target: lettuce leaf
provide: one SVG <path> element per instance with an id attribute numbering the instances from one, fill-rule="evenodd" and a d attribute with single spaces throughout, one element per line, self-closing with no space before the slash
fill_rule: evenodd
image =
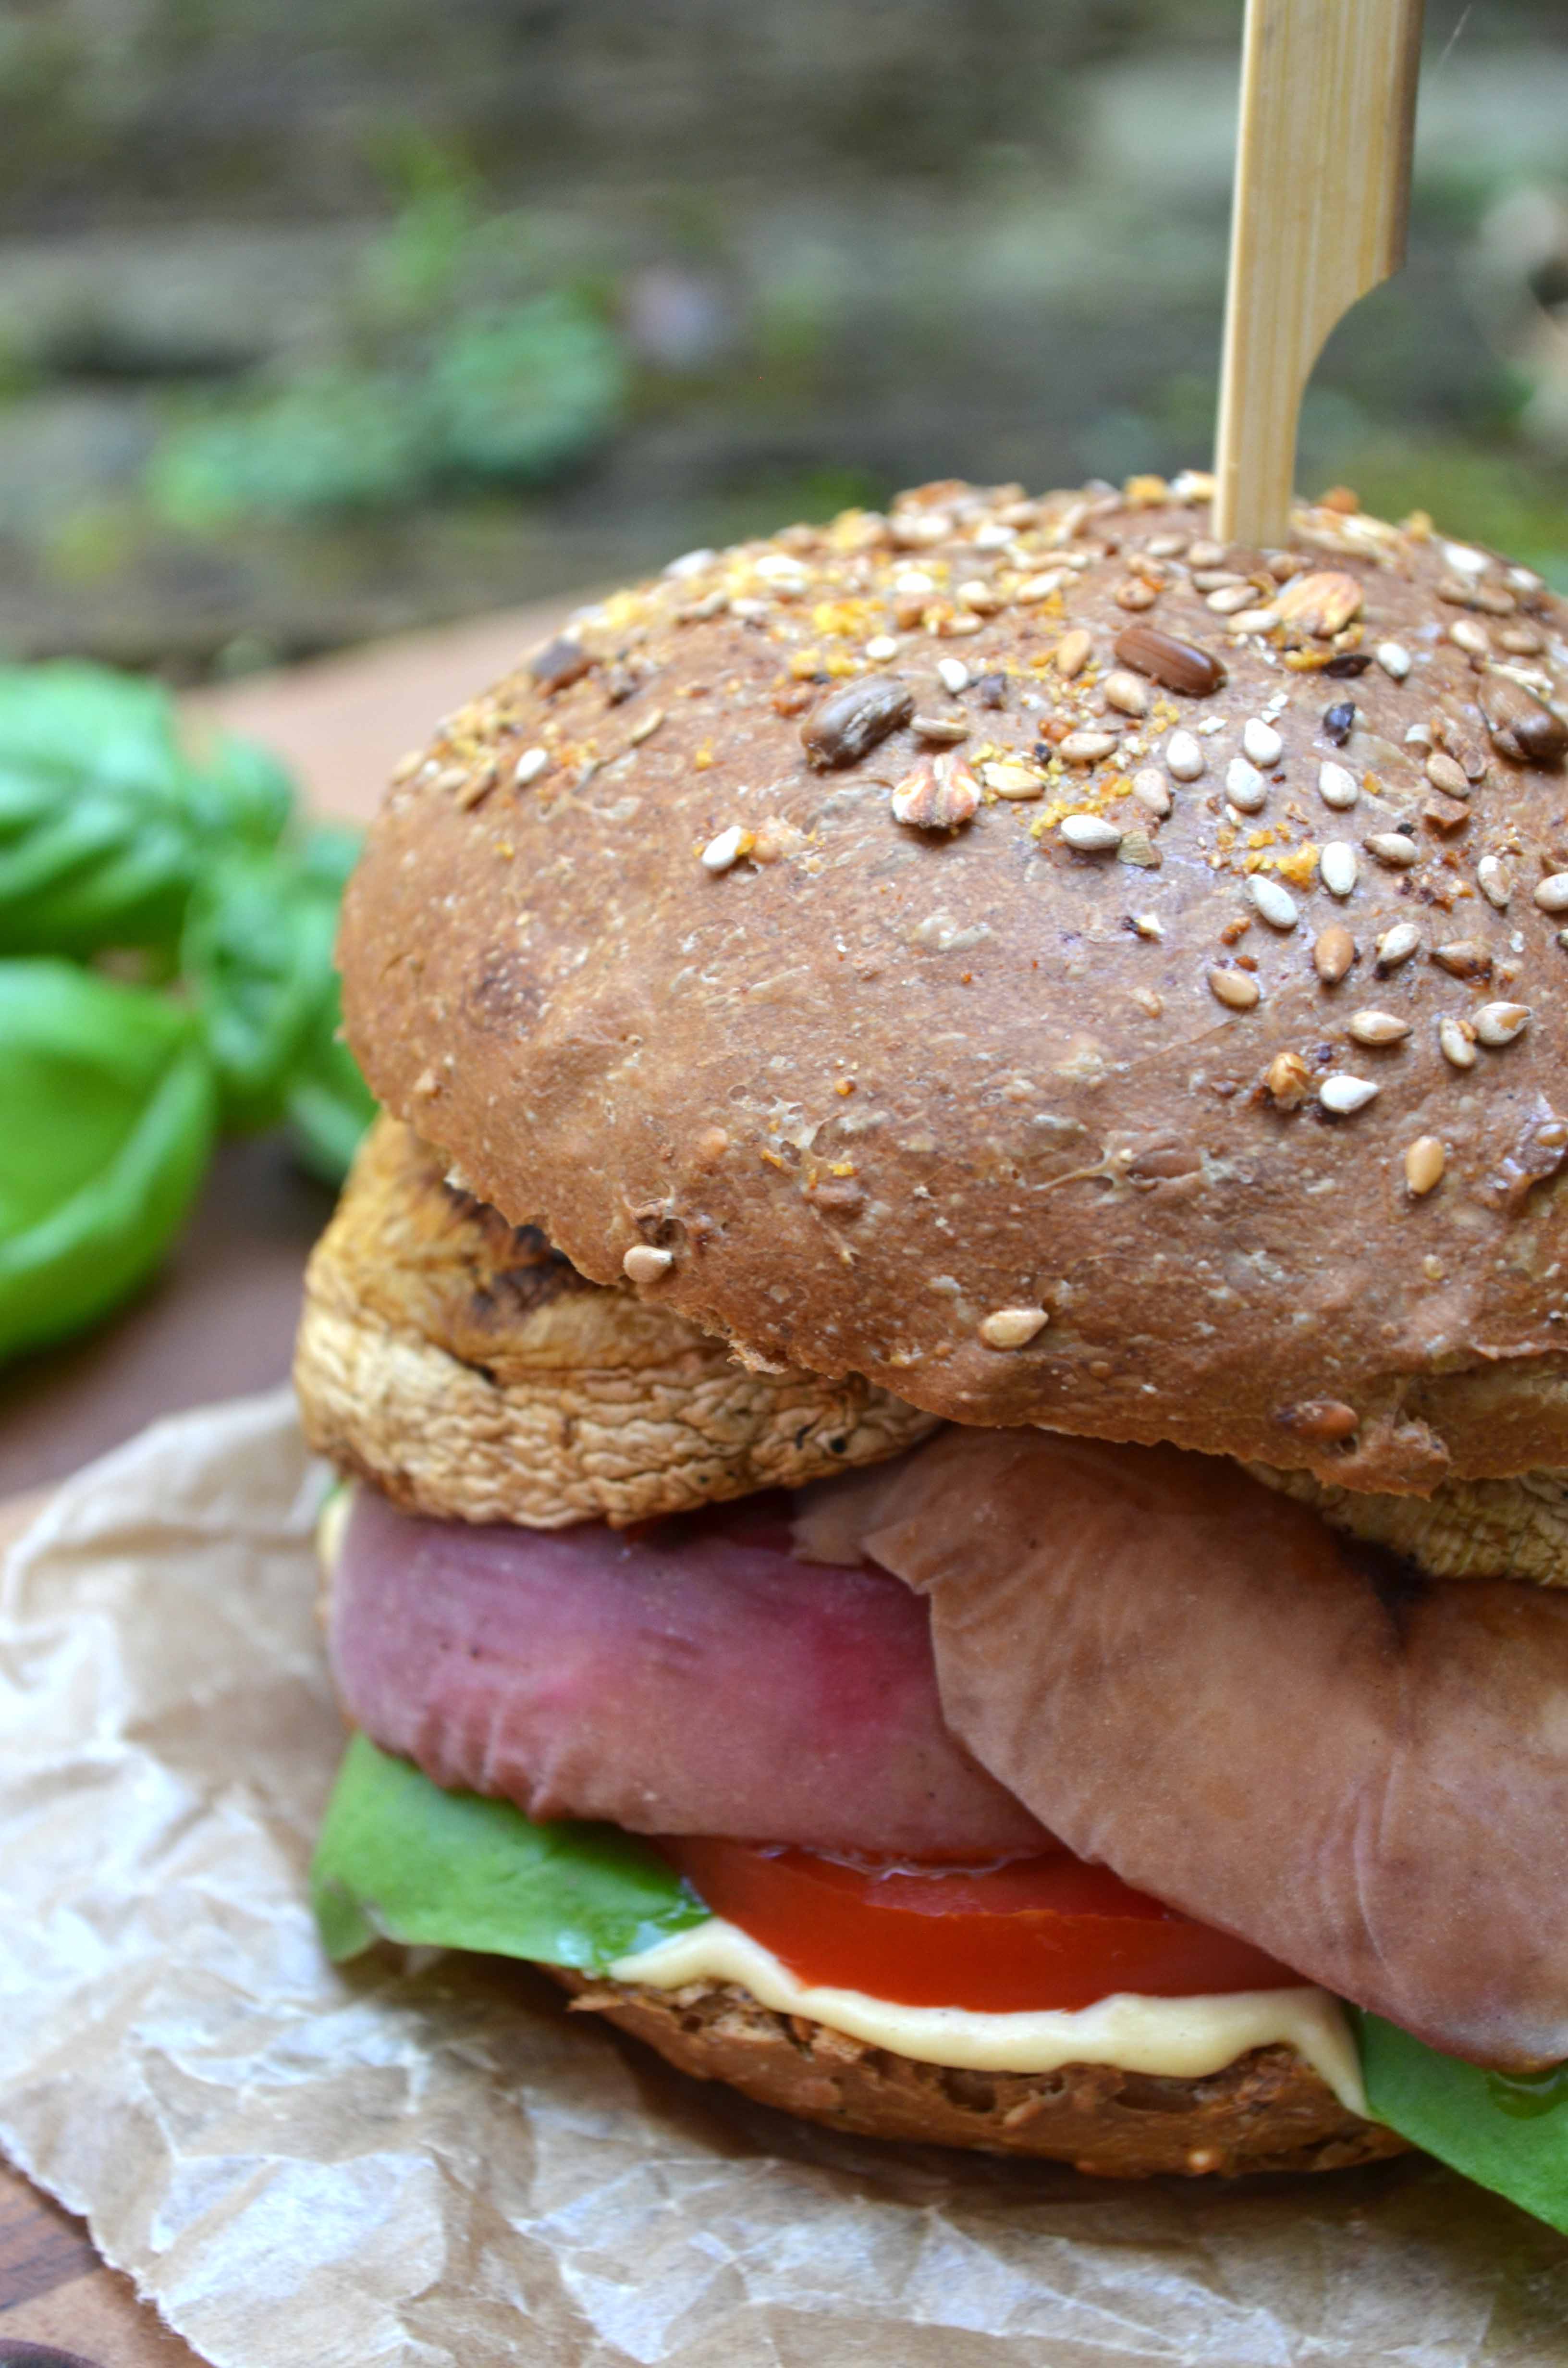
<path id="1" fill-rule="evenodd" d="M 412 1764 L 382 1752 L 359 1733 L 347 1748 L 311 1867 L 312 1905 L 328 1955 L 341 1963 L 384 1939 L 471 1950 L 596 1971 L 706 1919 L 710 1911 L 652 1850 L 613 1826 L 571 1821 L 533 1824 L 509 1803 L 441 1790 Z"/>
<path id="2" fill-rule="evenodd" d="M 1568 2066 L 1555 2066 L 1538 2076 L 1515 2078 L 1443 2055 L 1387 2021 L 1367 2012 L 1355 2015 L 1369 2107 L 1374 2116 L 1476 2183 L 1501 2194 L 1557 2229 L 1568 2233 Z"/>

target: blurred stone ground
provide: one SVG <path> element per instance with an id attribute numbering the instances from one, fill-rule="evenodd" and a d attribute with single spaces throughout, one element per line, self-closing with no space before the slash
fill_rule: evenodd
<path id="1" fill-rule="evenodd" d="M 222 675 L 630 575 L 680 551 L 949 472 L 1037 484 L 1203 461 L 1211 436 L 1236 68 L 1233 10 L 926 0 L 858 10 L 842 0 L 556 5 L 472 0 L 434 26 L 400 2 L 83 0 L 16 12 L 0 45 L 0 651 L 24 656 L 74 649 L 193 678 Z M 1453 531 L 1490 536 L 1561 575 L 1568 566 L 1568 437 L 1529 436 L 1529 404 L 1560 359 L 1568 400 L 1568 227 L 1554 264 L 1551 207 L 1568 188 L 1568 32 L 1559 13 L 1517 8 L 1488 45 L 1443 23 L 1424 78 L 1411 266 L 1335 335 L 1307 406 L 1300 475 L 1305 486 L 1349 478 L 1371 507 L 1430 507 Z M 631 372 L 619 429 L 548 489 L 421 484 L 381 505 L 182 523 L 149 492 L 148 469 L 178 419 L 246 384 L 279 385 L 363 343 L 368 265 L 382 269 L 410 156 L 446 163 L 486 216 L 472 237 L 526 250 L 535 285 L 586 289 L 614 325 Z"/>

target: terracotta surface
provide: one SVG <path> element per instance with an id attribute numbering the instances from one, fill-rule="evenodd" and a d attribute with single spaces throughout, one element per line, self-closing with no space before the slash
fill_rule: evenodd
<path id="1" fill-rule="evenodd" d="M 168 1411 L 272 1385 L 287 1374 L 304 1258 L 330 1209 L 332 1196 L 295 1170 L 277 1140 L 224 1145 L 187 1235 L 162 1277 L 133 1304 L 85 1339 L 26 1359 L 0 1373 L 0 1550 L 19 1533 L 57 1480 Z M 372 811 L 392 764 L 448 710 L 501 671 L 560 617 L 560 602 L 241 682 L 191 700 L 192 712 L 266 740 L 289 759 L 319 811 L 363 818 Z M 58 2347 L 98 2368 L 192 2368 L 198 2359 L 96 2254 L 84 2226 L 0 2162 L 0 2368 L 33 2345 Z"/>

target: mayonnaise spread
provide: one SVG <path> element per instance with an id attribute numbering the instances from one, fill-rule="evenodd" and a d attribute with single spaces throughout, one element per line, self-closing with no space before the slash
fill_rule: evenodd
<path id="1" fill-rule="evenodd" d="M 740 1985 L 766 2009 L 810 2019 L 870 2045 L 924 2062 L 960 2068 L 1014 2073 L 1045 2072 L 1070 2064 L 1097 2063 L 1146 2074 L 1194 2079 L 1219 2071 L 1250 2050 L 1276 2044 L 1290 2046 L 1352 2112 L 1368 2112 L 1357 2053 L 1342 2006 L 1329 1992 L 1311 1986 L 1176 1998 L 1117 1993 L 1081 2009 L 997 2012 L 903 2005 L 851 1990 L 803 1986 L 774 1952 L 723 1918 L 715 1918 L 608 1966 L 611 1979 L 671 1991 L 697 1982 Z"/>

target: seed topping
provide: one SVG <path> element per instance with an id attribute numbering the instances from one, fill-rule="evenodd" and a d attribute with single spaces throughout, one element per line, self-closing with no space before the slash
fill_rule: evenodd
<path id="1" fill-rule="evenodd" d="M 1469 1022 L 1446 1015 L 1438 1022 L 1438 1041 L 1443 1055 L 1455 1069 L 1467 1071 L 1475 1065 L 1477 1055 L 1475 1050 L 1475 1031 Z"/>
<path id="2" fill-rule="evenodd" d="M 1142 682 L 1134 675 L 1125 670 L 1115 670 L 1106 677 L 1102 686 L 1107 703 L 1119 712 L 1135 718 L 1146 715 L 1149 706 L 1149 695 Z"/>
<path id="3" fill-rule="evenodd" d="M 1465 799 L 1471 793 L 1470 778 L 1463 766 L 1452 756 L 1442 750 L 1434 750 L 1426 758 L 1425 768 L 1426 778 L 1434 787 L 1449 796 Z"/>
<path id="4" fill-rule="evenodd" d="M 1354 962 L 1356 950 L 1352 935 L 1343 925 L 1333 924 L 1320 934 L 1313 947 L 1313 962 L 1320 979 L 1327 985 L 1336 985 L 1345 977 Z"/>
<path id="5" fill-rule="evenodd" d="M 1407 1189 L 1413 1197 L 1421 1198 L 1430 1193 L 1442 1179 L 1447 1165 L 1447 1148 L 1438 1137 L 1425 1134 L 1412 1142 L 1404 1152 L 1403 1166 Z"/>
<path id="6" fill-rule="evenodd" d="M 1124 835 L 1115 825 L 1097 815 L 1074 813 L 1064 817 L 1060 825 L 1061 837 L 1070 846 L 1082 853 L 1106 853 L 1120 848 Z"/>
<path id="7" fill-rule="evenodd" d="M 1192 734 L 1184 730 L 1172 733 L 1165 747 L 1165 756 L 1166 767 L 1173 778 L 1182 781 L 1191 781 L 1200 777 L 1205 769 L 1205 757 L 1199 743 Z"/>
<path id="8" fill-rule="evenodd" d="M 1184 640 L 1144 623 L 1125 627 L 1114 643 L 1115 655 L 1120 663 L 1172 689 L 1192 697 L 1210 697 L 1222 688 L 1226 677 L 1221 663 L 1201 645 Z"/>
<path id="9" fill-rule="evenodd" d="M 1376 966 L 1380 972 L 1387 973 L 1403 964 L 1417 951 L 1421 944 L 1421 932 L 1414 923 L 1403 922 L 1392 926 L 1377 939 L 1375 948 Z"/>
<path id="10" fill-rule="evenodd" d="M 906 684 L 892 676 L 869 676 L 845 683 L 827 694 L 800 726 L 809 763 L 818 770 L 857 763 L 891 733 L 908 720 L 914 709 L 914 695 Z"/>
<path id="11" fill-rule="evenodd" d="M 533 653 L 528 661 L 528 672 L 540 690 L 549 696 L 573 684 L 589 670 L 594 661 L 587 651 L 574 638 L 562 635 L 551 641 Z"/>
<path id="12" fill-rule="evenodd" d="M 1299 1053 L 1287 1051 L 1277 1055 L 1264 1074 L 1264 1085 L 1277 1107 L 1288 1110 L 1297 1109 L 1308 1095 L 1310 1073 L 1306 1063 Z"/>
<path id="13" fill-rule="evenodd" d="M 1320 858 L 1320 875 L 1327 891 L 1337 898 L 1347 898 L 1356 888 L 1358 873 L 1358 861 L 1355 848 L 1346 841 L 1331 841 L 1324 846 Z"/>
<path id="14" fill-rule="evenodd" d="M 1065 678 L 1074 678 L 1081 672 L 1087 662 L 1092 651 L 1092 638 L 1083 628 L 1076 628 L 1066 633 L 1057 646 L 1053 662 L 1058 672 Z"/>
<path id="15" fill-rule="evenodd" d="M 551 765 L 550 750 L 538 745 L 523 751 L 517 759 L 513 773 L 514 781 L 517 787 L 527 787 L 540 777 Z"/>
<path id="16" fill-rule="evenodd" d="M 1381 1089 L 1377 1084 L 1346 1073 L 1334 1073 L 1323 1080 L 1319 1087 L 1319 1100 L 1324 1109 L 1336 1116 L 1350 1116 L 1365 1107 L 1377 1096 Z"/>
<path id="17" fill-rule="evenodd" d="M 1069 570 L 1057 568 L 1033 575 L 1024 579 L 1017 587 L 1015 598 L 1021 603 L 1028 604 L 1050 598 L 1070 580 Z"/>
<path id="18" fill-rule="evenodd" d="M 1245 756 L 1256 766 L 1267 769 L 1277 765 L 1283 752 L 1283 742 L 1281 736 L 1272 724 L 1260 718 L 1254 717 L 1247 720 L 1244 727 L 1243 746 Z"/>
<path id="19" fill-rule="evenodd" d="M 1412 661 L 1410 652 L 1397 641 L 1388 640 L 1378 644 L 1375 654 L 1378 664 L 1392 679 L 1402 683 L 1410 674 Z"/>
<path id="20" fill-rule="evenodd" d="M 1568 912 L 1568 871 L 1559 871 L 1547 876 L 1539 882 L 1533 893 L 1533 901 L 1540 909 L 1552 915 Z"/>
<path id="21" fill-rule="evenodd" d="M 1474 1024 L 1477 1040 L 1488 1048 L 1500 1049 L 1515 1042 L 1528 1024 L 1532 1015 L 1528 1007 L 1510 1002 L 1498 1002 L 1485 1005 L 1475 1014 Z"/>
<path id="22" fill-rule="evenodd" d="M 1356 1042 L 1367 1046 L 1382 1047 L 1399 1042 L 1411 1033 L 1410 1023 L 1391 1013 L 1371 1008 L 1356 1011 L 1349 1019 L 1347 1030 Z"/>
<path id="23" fill-rule="evenodd" d="M 1230 761 L 1226 773 L 1226 793 L 1232 805 L 1243 813 L 1261 812 L 1267 802 L 1267 785 L 1263 776 L 1245 757 L 1236 757 Z"/>
<path id="24" fill-rule="evenodd" d="M 1151 768 L 1145 768 L 1136 772 L 1131 780 L 1131 794 L 1144 808 L 1157 818 L 1163 819 L 1171 814 L 1173 802 L 1169 788 L 1162 774 Z"/>
<path id="25" fill-rule="evenodd" d="M 1483 894 L 1494 909 L 1501 911 L 1507 909 L 1513 892 L 1513 882 L 1510 875 L 1497 856 L 1488 855 L 1482 858 L 1477 866 L 1477 881 Z"/>
<path id="26" fill-rule="evenodd" d="M 1058 745 L 1057 752 L 1067 763 L 1092 764 L 1113 753 L 1118 746 L 1117 734 L 1110 732 L 1085 729 L 1069 733 Z"/>
<path id="27" fill-rule="evenodd" d="M 979 1337 L 987 1347 L 1000 1350 L 1017 1349 L 1026 1345 L 1046 1327 L 1050 1320 L 1048 1310 L 1039 1307 L 1009 1307 L 992 1312 L 982 1320 L 978 1327 Z"/>
<path id="28" fill-rule="evenodd" d="M 895 820 L 909 826 L 926 829 L 957 829 L 971 821 L 979 807 L 981 789 L 970 767 L 961 757 L 947 753 L 921 757 L 891 791 L 891 808 Z"/>
<path id="29" fill-rule="evenodd" d="M 640 1244 L 630 1247 L 623 1256 L 622 1269 L 629 1280 L 637 1284 L 645 1285 L 658 1282 L 675 1264 L 674 1253 L 667 1249 Z"/>
<path id="30" fill-rule="evenodd" d="M 700 860 L 704 868 L 712 874 L 720 874 L 729 870 L 749 851 L 752 842 L 751 835 L 739 825 L 732 825 L 710 839 L 701 850 Z"/>
<path id="31" fill-rule="evenodd" d="M 1321 764 L 1318 783 L 1320 793 L 1326 803 L 1335 810 L 1346 810 L 1355 805 L 1359 796 L 1359 789 L 1355 778 L 1346 767 L 1330 760 Z"/>
<path id="32" fill-rule="evenodd" d="M 1244 1011 L 1256 1008 L 1261 999 L 1261 990 L 1256 979 L 1249 973 L 1215 966 L 1207 973 L 1207 982 L 1210 991 L 1220 1003 L 1232 1010 Z"/>
<path id="33" fill-rule="evenodd" d="M 1254 906 L 1269 926 L 1282 932 L 1290 931 L 1297 926 L 1301 915 L 1295 900 L 1282 884 L 1267 873 L 1257 872 L 1247 879 L 1247 890 Z"/>
<path id="34" fill-rule="evenodd" d="M 1313 638 L 1332 639 L 1360 613 L 1364 593 L 1358 579 L 1339 572 L 1322 572 L 1298 578 L 1282 588 L 1275 604 L 1282 620 Z"/>
<path id="35" fill-rule="evenodd" d="M 1404 870 L 1412 868 L 1420 860 L 1421 849 L 1415 839 L 1397 831 L 1370 834 L 1362 844 L 1379 863 L 1389 869 Z"/>
<path id="36" fill-rule="evenodd" d="M 1491 738 L 1500 753 L 1518 762 L 1543 767 L 1555 766 L 1568 751 L 1568 724 L 1522 684 L 1505 675 L 1491 674 L 1483 677 L 1478 697 Z"/>
<path id="37" fill-rule="evenodd" d="M 1433 949 L 1432 961 L 1450 975 L 1464 980 L 1477 980 L 1489 976 L 1492 967 L 1492 958 L 1486 948 L 1473 940 L 1461 939 L 1446 942 Z"/>
<path id="38" fill-rule="evenodd" d="M 985 762 L 981 768 L 981 780 L 994 795 L 1012 802 L 1026 802 L 1038 799 L 1043 794 L 1043 777 L 1025 764 L 1003 760 Z"/>
<path id="39" fill-rule="evenodd" d="M 1337 1441 L 1353 1436 L 1358 1427 L 1358 1417 L 1354 1408 L 1340 1401 L 1315 1399 L 1277 1408 L 1273 1417 L 1275 1422 L 1304 1438 L 1327 1441 Z"/>

